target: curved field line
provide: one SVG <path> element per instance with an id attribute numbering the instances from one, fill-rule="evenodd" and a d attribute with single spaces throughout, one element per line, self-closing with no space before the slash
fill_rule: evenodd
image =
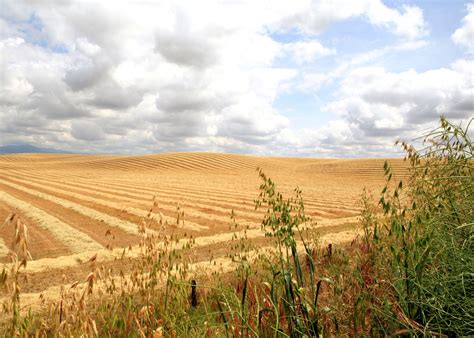
<path id="1" fill-rule="evenodd" d="M 31 181 L 36 182 L 45 189 L 50 189 L 55 187 L 73 192 L 86 193 L 97 196 L 100 198 L 105 197 L 112 201 L 117 200 L 123 202 L 133 203 L 147 207 L 151 202 L 153 195 L 148 195 L 148 198 L 134 193 L 127 193 L 127 196 L 124 196 L 122 191 L 106 188 L 97 189 L 77 183 L 70 184 L 56 181 L 38 179 L 29 177 L 29 181 L 25 182 L 21 176 L 9 174 L 8 179 L 14 178 L 17 182 L 31 184 Z M 159 207 L 164 211 L 175 212 L 178 202 L 183 210 L 190 215 L 197 216 L 208 219 L 211 213 L 213 221 L 218 220 L 225 223 L 230 221 L 231 207 L 227 208 L 217 205 L 197 203 L 194 199 L 187 198 L 186 200 L 181 199 L 170 199 L 166 197 L 175 195 L 171 193 L 168 195 L 158 193 L 154 195 L 158 198 Z M 248 220 L 259 221 L 261 214 L 252 209 L 243 210 L 240 207 L 240 210 L 234 209 L 238 216 Z M 205 209 L 205 213 L 193 209 Z"/>
<path id="2" fill-rule="evenodd" d="M 129 233 L 136 234 L 138 233 L 138 229 L 137 225 L 127 221 L 122 220 L 95 210 L 78 204 L 61 198 L 52 196 L 23 186 L 12 182 L 0 179 L 1 183 L 14 188 L 18 190 L 26 192 L 30 194 L 52 202 L 62 206 L 66 208 L 69 208 L 79 213 L 100 221 L 103 221 L 108 224 L 114 227 L 119 228 L 124 231 Z"/>
<path id="3" fill-rule="evenodd" d="M 203 164 L 198 167 L 205 169 L 214 169 L 219 170 L 222 168 L 213 163 L 208 162 L 210 161 L 205 162 L 205 160 L 202 156 L 198 155 L 190 155 L 189 158 L 195 161 L 194 162 L 194 163 L 198 163 L 200 162 Z"/>
<path id="4" fill-rule="evenodd" d="M 66 183 L 53 182 L 30 178 L 30 182 L 11 174 L 5 178 L 19 183 L 26 184 L 39 188 L 84 200 L 97 199 L 93 202 L 100 204 L 106 202 L 115 203 L 115 206 L 119 205 L 130 213 L 140 216 L 146 216 L 145 210 L 151 200 L 151 195 L 149 200 L 143 197 L 135 198 L 121 195 L 121 191 L 114 191 L 110 189 L 103 189 L 73 188 Z M 179 203 L 186 216 L 192 219 L 197 217 L 208 222 L 220 222 L 224 224 L 230 224 L 230 213 L 233 208 L 230 207 L 227 209 L 221 206 L 215 206 L 208 204 L 197 203 L 192 199 L 187 198 L 188 201 L 177 200 L 166 198 L 168 195 L 156 194 L 158 198 L 158 208 L 163 212 L 173 215 L 176 213 L 176 205 Z M 261 220 L 263 213 L 250 209 L 244 210 L 241 208 L 234 208 L 234 212 L 240 223 L 250 225 Z M 314 211 L 310 206 L 307 210 L 308 214 L 316 212 L 318 217 L 322 217 L 326 216 L 330 219 L 333 215 L 344 214 L 353 215 L 357 210 L 349 209 L 349 213 L 345 212 L 346 208 L 339 205 L 334 205 L 335 210 L 327 209 L 329 206 L 322 204 L 320 209 Z M 189 220 L 184 223 L 184 227 L 180 223 L 180 227 L 192 230 L 197 230 L 197 228 L 192 228 L 192 223 L 186 224 Z M 172 224 L 175 221 L 173 217 L 168 217 L 167 221 Z M 233 201 L 228 201 L 229 205 L 238 204 Z M 140 206 L 136 209 L 132 206 Z M 89 193 L 87 196 L 82 193 Z M 105 190 L 112 193 L 103 192 Z M 195 224 L 199 224 L 199 219 Z"/>
<path id="5" fill-rule="evenodd" d="M 66 186 L 62 187 L 58 184 L 54 185 L 62 188 L 55 188 L 51 185 L 46 185 L 38 183 L 26 182 L 20 179 L 6 178 L 5 179 L 13 180 L 23 184 L 28 184 L 35 187 L 66 195 L 83 200 L 89 200 L 99 204 L 108 203 L 109 206 L 112 205 L 124 207 L 125 205 L 114 202 L 117 201 L 120 203 L 130 203 L 144 207 L 142 209 L 126 206 L 127 210 L 133 210 L 133 213 L 139 216 L 146 216 L 147 212 L 145 209 L 148 207 L 146 201 L 118 196 L 113 194 L 105 193 L 96 193 L 95 195 L 101 197 L 99 198 L 93 197 L 74 192 Z M 219 221 L 225 223 L 230 223 L 230 210 L 226 212 L 229 216 L 222 216 L 189 209 L 180 208 L 185 212 L 185 218 L 186 220 L 186 215 L 194 217 L 199 217 L 211 221 Z M 178 201 L 168 200 L 158 200 L 158 209 L 172 213 L 176 213 L 176 205 Z M 196 230 L 204 226 L 199 224 L 199 227 L 192 228 L 193 225 L 198 224 L 185 221 L 184 227 L 188 222 L 188 230 Z M 82 189 L 76 188 L 76 190 L 88 193 L 88 189 Z M 159 202 L 165 202 L 162 204 Z M 169 205 L 164 205 L 165 203 Z"/>
<path id="6" fill-rule="evenodd" d="M 217 204 L 204 204 L 195 202 L 196 199 L 207 199 L 207 197 L 194 194 L 192 197 L 184 194 L 177 194 L 170 190 L 167 194 L 166 192 L 156 191 L 155 193 L 147 192 L 137 193 L 141 190 L 136 190 L 132 192 L 124 189 L 116 189 L 110 188 L 110 185 L 104 184 L 99 188 L 95 187 L 91 187 L 90 183 L 74 181 L 73 183 L 58 179 L 43 179 L 36 176 L 24 175 L 8 174 L 9 176 L 19 180 L 23 180 L 27 178 L 36 182 L 42 183 L 46 183 L 56 186 L 66 185 L 69 187 L 73 187 L 79 191 L 85 191 L 98 194 L 110 195 L 109 197 L 129 199 L 134 202 L 150 202 L 154 196 L 161 197 L 161 202 L 175 204 L 179 201 L 181 205 L 186 205 L 190 207 L 211 209 L 219 213 L 228 214 L 232 208 L 227 208 Z M 179 199 L 169 199 L 169 196 L 179 196 Z M 249 213 L 252 213 L 253 209 L 247 208 Z M 182 198 L 187 198 L 188 201 L 183 201 Z"/>
<path id="7" fill-rule="evenodd" d="M 213 158 L 206 161 L 199 161 L 204 163 L 211 164 L 216 170 L 231 169 L 242 169 L 248 166 L 244 163 L 237 164 L 229 162 L 225 162 L 219 159 Z M 173 166 L 180 165 L 184 169 L 188 170 L 193 169 L 196 162 L 187 158 L 173 158 L 168 160 L 170 164 L 171 162 Z M 211 169 L 210 165 L 205 169 Z"/>
<path id="8" fill-rule="evenodd" d="M 179 196 L 181 201 L 185 203 L 189 200 L 191 204 L 196 204 L 195 199 L 204 199 L 216 202 L 203 205 L 199 203 L 194 207 L 201 207 L 208 208 L 209 206 L 213 207 L 222 208 L 221 211 L 226 212 L 225 208 L 243 211 L 249 215 L 260 215 L 248 204 L 244 205 L 239 201 L 229 198 L 229 194 L 221 194 L 207 190 L 199 190 L 200 193 L 196 193 L 197 189 L 180 187 L 176 186 L 164 188 L 160 187 L 156 189 L 143 188 L 139 188 L 121 184 L 111 183 L 94 182 L 95 185 L 102 188 L 93 190 L 107 190 L 114 193 L 127 194 L 133 195 L 143 199 L 143 194 L 149 194 L 150 198 L 154 195 L 167 199 L 166 192 L 171 196 Z M 346 201 L 342 200 L 335 193 L 333 198 L 317 197 L 313 195 L 305 197 L 305 204 L 308 208 L 308 211 L 321 211 L 322 213 L 329 211 L 328 214 L 334 213 L 333 209 L 357 213 L 360 209 L 354 199 L 349 199 L 346 194 L 342 195 Z M 17 177 L 26 177 L 44 181 L 44 174 L 40 179 L 39 174 L 21 172 L 21 176 L 10 173 L 8 174 Z M 76 180 L 70 185 L 75 186 L 75 185 L 90 186 L 90 181 Z M 70 184 L 60 177 L 48 175 L 49 179 L 54 179 L 55 183 L 60 183 Z M 226 196 L 223 198 L 215 198 L 212 196 L 221 195 Z M 245 199 L 249 202 L 253 201 L 249 195 Z M 320 192 L 315 192 L 315 194 L 323 194 Z M 336 203 L 335 199 L 339 200 Z"/>
<path id="9" fill-rule="evenodd" d="M 106 247 L 126 247 L 131 244 L 138 243 L 140 237 L 136 234 L 131 234 L 110 225 L 105 222 L 97 220 L 68 208 L 42 198 L 0 183 L 0 189 L 19 199 L 29 203 L 76 229 L 87 235 L 100 244 Z M 30 229 L 30 243 L 31 254 L 35 253 L 34 257 L 51 257 L 48 255 L 44 255 L 41 249 L 37 250 L 39 248 L 44 247 L 48 248 L 50 252 L 60 252 L 60 248 L 66 249 L 59 243 L 47 233 L 45 238 L 38 230 L 44 234 L 44 230 L 37 226 L 29 219 L 24 217 L 25 223 L 31 225 Z M 10 230 L 4 229 L 0 234 L 6 241 L 8 245 L 13 237 L 13 229 Z M 132 219 L 125 219 L 134 223 L 138 223 L 137 216 Z M 11 206 L 8 210 L 15 209 Z"/>
<path id="10" fill-rule="evenodd" d="M 166 164 L 169 168 L 174 169 L 182 169 L 186 170 L 193 169 L 208 169 L 200 165 L 195 165 L 189 166 L 189 162 L 184 158 L 180 156 L 177 156 L 173 158 L 166 158 L 162 159 L 156 158 L 147 158 L 145 163 L 142 158 L 140 162 L 144 167 L 148 169 L 152 169 L 159 164 Z M 133 166 L 135 163 L 129 163 Z"/>
<path id="11" fill-rule="evenodd" d="M 220 170 L 221 168 L 215 166 L 211 163 L 202 164 L 202 160 L 201 162 L 195 161 L 195 162 L 187 160 L 189 161 L 185 162 L 189 165 L 185 168 L 187 169 L 204 170 Z M 158 167 L 156 163 L 157 159 L 151 158 L 145 158 L 147 159 L 143 159 L 142 163 L 143 163 L 145 167 L 152 169 L 156 168 Z M 166 162 L 169 163 L 169 167 L 173 168 L 173 163 L 168 161 Z M 180 161 L 180 158 L 176 159 Z"/>
<path id="12" fill-rule="evenodd" d="M 119 228 L 124 231 L 133 234 L 138 234 L 138 226 L 135 224 L 109 215 L 71 201 L 34 190 L 12 182 L 0 179 L 0 182 L 4 184 L 47 200 L 73 210 L 84 215 L 97 220 L 102 221 L 114 227 Z M 63 189 L 57 189 L 30 182 L 29 185 L 42 189 L 43 189 L 91 202 L 108 207 L 119 209 L 121 208 L 130 213 L 142 217 L 146 217 L 149 211 L 131 207 L 125 207 L 114 203 L 80 194 L 71 193 Z M 176 225 L 184 229 L 199 231 L 206 227 L 193 222 L 185 221 L 183 224 Z M 174 219 L 170 217 L 162 216 L 164 222 L 166 221 L 172 224 Z M 152 230 L 148 230 L 146 231 L 153 232 Z M 154 216 L 161 216 L 154 214 Z"/>
<path id="13" fill-rule="evenodd" d="M 158 186 L 154 189 L 146 188 L 138 188 L 135 186 L 130 186 L 117 183 L 110 184 L 101 182 L 99 185 L 120 187 L 120 189 L 136 192 L 142 192 L 146 191 L 152 195 L 158 191 L 164 193 L 168 190 L 169 194 L 184 196 L 195 196 L 196 198 L 207 199 L 226 202 L 235 203 L 235 200 L 227 198 L 231 196 L 238 199 L 246 200 L 253 203 L 253 200 L 256 195 L 246 194 L 242 194 L 234 196 L 233 194 L 222 191 L 214 191 L 207 189 L 201 189 L 183 186 L 184 187 L 166 185 Z M 335 206 L 344 205 L 351 210 L 350 207 L 357 204 L 347 197 L 347 202 L 341 201 L 335 202 L 334 199 L 330 199 L 321 197 L 316 198 L 316 197 L 307 196 L 305 199 L 305 205 L 318 207 L 322 205 L 325 206 L 331 203 Z M 223 198 L 213 198 L 213 196 L 223 196 Z M 232 188 L 229 192 L 233 190 Z"/>
<path id="14" fill-rule="evenodd" d="M 95 159 L 92 161 L 81 163 L 81 166 L 86 167 L 88 166 L 97 168 L 101 167 L 105 169 L 120 168 L 131 170 L 136 169 L 141 169 L 162 168 L 176 170 L 185 170 L 202 168 L 203 169 L 217 169 L 215 170 L 225 169 L 254 168 L 261 163 L 252 158 L 248 158 L 237 156 L 227 156 L 224 154 L 199 154 L 173 153 L 144 158 L 132 156 L 131 157 Z"/>
<path id="15" fill-rule="evenodd" d="M 54 217 L 28 203 L 14 197 L 4 191 L 0 191 L 0 200 L 1 200 L 8 204 L 13 205 L 27 217 L 35 221 L 37 225 L 48 231 L 57 239 L 64 244 L 73 252 L 80 252 L 103 249 L 104 247 L 85 234 Z"/>
<path id="16" fill-rule="evenodd" d="M 161 157 L 169 162 L 174 164 L 178 159 L 181 163 L 186 164 L 189 162 L 194 162 L 192 163 L 200 162 L 206 165 L 209 164 L 217 165 L 218 169 L 227 168 L 230 166 L 228 165 L 221 166 L 219 162 L 223 159 L 222 154 L 202 153 L 193 154 L 191 153 L 172 153 L 174 154 L 160 155 L 153 158 L 157 160 Z M 243 162 L 239 157 L 238 165 L 241 165 L 252 160 L 249 158 L 244 158 Z"/>
<path id="17" fill-rule="evenodd" d="M 100 182 L 97 182 L 97 185 L 109 187 L 112 186 L 129 189 L 130 191 L 155 193 L 157 189 L 170 189 L 171 194 L 177 190 L 186 191 L 197 191 L 201 193 L 206 193 L 210 196 L 220 196 L 240 198 L 253 200 L 255 196 L 251 194 L 235 193 L 233 189 L 227 190 L 217 189 L 195 188 L 180 184 L 183 186 L 179 186 L 179 182 L 166 184 L 160 183 L 154 188 L 150 188 L 151 185 L 143 186 L 144 182 L 132 185 L 126 184 L 122 181 L 117 181 L 108 179 L 104 179 Z M 54 180 L 64 180 L 64 172 L 59 175 L 46 174 L 43 172 L 28 171 L 27 173 L 23 171 L 16 170 L 15 173 L 18 174 L 20 173 L 25 176 L 34 175 L 39 178 L 45 177 L 49 177 Z M 205 195 L 201 195 L 201 197 L 205 197 Z M 89 182 L 84 182 L 90 184 L 90 179 Z M 78 176 L 80 179 L 84 178 Z M 9 172 L 8 174 L 13 174 Z"/>
<path id="18" fill-rule="evenodd" d="M 20 213 L 18 209 L 15 211 L 15 207 L 0 200 L 0 220 L 3 220 L 14 211 L 19 214 L 26 225 L 28 230 L 28 248 L 33 259 L 48 257 L 58 257 L 67 254 L 71 254 L 70 250 L 61 242 L 56 239 L 50 232 L 39 226 L 31 219 Z M 14 245 L 15 230 L 13 224 L 4 224 L 4 228 L 0 221 L 0 236 L 9 250 L 13 249 Z M 24 201 L 28 201 L 23 198 L 10 193 L 12 196 Z"/>
<path id="19" fill-rule="evenodd" d="M 112 164 L 115 165 L 119 165 L 127 169 L 132 170 L 130 169 L 150 170 L 162 168 L 164 168 L 164 166 L 160 163 L 154 163 L 153 167 L 152 165 L 147 165 L 143 159 L 129 158 L 131 159 L 127 159 L 117 160 Z M 109 163 L 112 165 L 111 161 Z"/>
<path id="20" fill-rule="evenodd" d="M 176 190 L 184 190 L 177 187 L 165 189 L 161 188 L 154 190 L 143 188 L 129 187 L 125 188 L 115 184 L 97 183 L 94 185 L 102 187 L 99 189 L 94 187 L 89 190 L 94 191 L 108 191 L 115 194 L 119 194 L 130 195 L 130 197 L 137 197 L 140 199 L 144 199 L 143 195 L 148 195 L 149 199 L 154 195 L 162 198 L 166 198 L 166 194 L 179 197 L 183 204 L 190 204 L 191 207 L 201 207 L 213 209 L 225 213 L 232 209 L 241 211 L 249 215 L 254 215 L 258 217 L 259 213 L 255 212 L 254 208 L 248 207 L 251 204 L 243 205 L 238 201 L 227 198 L 212 198 L 216 195 L 211 193 L 199 194 L 191 192 L 187 189 L 186 193 L 180 192 L 176 192 Z M 359 208 L 353 200 L 335 202 L 334 199 L 319 198 L 308 196 L 305 201 L 305 205 L 308 207 L 308 211 L 316 211 L 316 207 L 320 211 L 326 211 L 332 209 L 336 209 L 341 211 L 358 212 Z M 39 175 L 22 173 L 19 175 L 9 173 L 9 175 L 19 178 L 27 178 L 43 182 L 47 181 L 53 183 L 61 183 L 81 187 L 90 187 L 90 182 L 74 180 L 74 183 L 70 183 L 56 176 L 54 180 L 50 179 L 39 178 Z M 216 203 L 203 204 L 194 202 L 195 199 L 203 199 L 215 201 Z M 250 196 L 247 201 L 251 202 Z M 111 186 L 115 188 L 111 190 Z"/>
<path id="21" fill-rule="evenodd" d="M 111 161 L 106 161 L 108 162 L 103 161 L 105 162 L 101 162 L 90 164 L 86 163 L 82 164 L 81 165 L 86 168 L 91 168 L 94 170 L 102 169 L 103 170 L 118 170 L 116 169 L 128 170 L 129 168 L 128 166 L 120 164 L 115 163 Z"/>
<path id="22" fill-rule="evenodd" d="M 162 185 L 171 189 L 176 188 L 182 190 L 189 190 L 203 192 L 208 192 L 214 195 L 231 196 L 238 198 L 253 198 L 254 196 L 247 193 L 237 193 L 234 191 L 236 186 L 241 187 L 237 184 L 233 184 L 229 189 L 218 189 L 220 188 L 207 189 L 202 184 L 199 188 L 197 187 L 188 186 L 182 181 L 187 177 L 181 177 L 170 180 L 168 176 L 166 185 L 161 182 L 152 182 L 153 185 L 159 184 L 160 188 Z M 107 177 L 99 177 L 102 181 L 97 183 L 104 185 L 109 185 L 109 184 L 131 188 L 137 190 L 137 185 L 139 186 L 139 190 L 148 191 L 153 193 L 157 188 L 152 188 L 145 182 L 133 182 L 135 185 L 125 184 L 123 180 L 118 181 Z M 66 176 L 62 170 L 56 174 L 48 174 L 43 171 L 33 170 L 35 171 L 15 170 L 15 173 L 18 173 L 36 175 L 41 177 L 48 176 L 54 179 L 60 179 L 66 177 L 71 178 L 72 174 Z M 196 179 L 191 180 L 196 186 Z M 84 178 L 83 176 L 75 175 L 75 177 Z M 215 176 L 208 177 L 212 180 Z M 207 180 L 200 180 L 204 183 Z"/>
<path id="23" fill-rule="evenodd" d="M 253 206 L 241 204 L 242 201 L 237 201 L 228 199 L 224 200 L 217 198 L 212 198 L 211 195 L 201 195 L 194 193 L 185 194 L 170 190 L 167 192 L 162 189 L 159 190 L 154 193 L 142 191 L 139 189 L 134 190 L 134 189 L 117 188 L 109 184 L 102 184 L 94 182 L 94 186 L 91 187 L 90 181 L 82 181 L 75 180 L 72 182 L 57 178 L 55 179 L 39 177 L 39 175 L 22 174 L 12 174 L 10 172 L 8 177 L 14 177 L 20 179 L 28 179 L 37 182 L 41 182 L 51 184 L 63 184 L 72 187 L 83 188 L 87 188 L 92 192 L 103 193 L 111 193 L 118 196 L 137 198 L 140 200 L 150 202 L 154 196 L 161 197 L 166 197 L 170 196 L 177 197 L 176 201 L 180 202 L 182 206 L 186 206 L 189 203 L 201 208 L 211 208 L 222 213 L 228 214 L 230 210 L 246 212 L 250 215 L 260 216 L 260 213 L 256 211 Z M 194 202 L 197 200 L 205 200 L 210 203 L 204 204 Z"/>
<path id="24" fill-rule="evenodd" d="M 227 168 L 234 169 L 241 169 L 254 170 L 258 167 L 266 164 L 257 162 L 253 163 L 250 163 L 246 161 L 230 159 L 228 158 L 216 158 L 218 159 L 213 159 L 213 160 L 216 165 L 221 165 L 219 166 L 223 169 Z"/>
<path id="25" fill-rule="evenodd" d="M 120 158 L 118 159 L 114 159 L 110 160 L 108 159 L 100 161 L 89 162 L 85 162 L 81 164 L 84 167 L 89 167 L 106 169 L 111 170 L 111 169 L 120 168 L 124 170 L 133 170 L 134 164 L 133 162 L 136 162 L 136 159 L 132 158 Z M 178 167 L 176 167 L 168 163 L 168 161 L 158 160 L 156 162 L 156 168 L 174 170 L 181 169 Z"/>

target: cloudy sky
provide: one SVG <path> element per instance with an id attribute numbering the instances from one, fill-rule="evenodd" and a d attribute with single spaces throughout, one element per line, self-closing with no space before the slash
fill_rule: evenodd
<path id="1" fill-rule="evenodd" d="M 420 132 L 436 126 L 440 113 L 457 120 L 466 120 L 474 115 L 474 3 L 455 0 L 290 0 L 204 0 L 196 1 L 138 0 L 134 1 L 50 0 L 0 0 L 0 145 L 24 143 L 72 151 L 87 152 L 137 154 L 171 151 L 211 151 L 275 155 L 332 157 L 391 156 L 399 150 L 393 145 L 398 138 L 409 139 Z"/>

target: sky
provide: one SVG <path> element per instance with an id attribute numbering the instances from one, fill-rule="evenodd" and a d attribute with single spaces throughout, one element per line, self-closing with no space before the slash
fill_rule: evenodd
<path id="1" fill-rule="evenodd" d="M 453 121 L 466 121 L 474 116 L 474 2 L 451 0 L 412 1 L 408 0 L 202 0 L 198 1 L 138 0 L 134 1 L 48 0 L 0 0 L 0 145 L 25 143 L 75 152 L 141 154 L 181 151 L 207 151 L 279 156 L 339 157 L 380 157 L 395 156 L 401 152 L 394 144 L 397 139 L 409 140 L 437 126 L 441 113 Z"/>

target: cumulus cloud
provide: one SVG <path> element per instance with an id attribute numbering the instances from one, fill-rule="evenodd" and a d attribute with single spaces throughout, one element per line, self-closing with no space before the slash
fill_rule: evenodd
<path id="1" fill-rule="evenodd" d="M 326 1 L 322 1 L 312 1 L 306 6 L 302 6 L 300 11 L 288 16 L 282 18 L 277 26 L 281 29 L 290 29 L 295 26 L 304 32 L 312 34 L 319 34 L 331 24 L 335 22 L 345 20 L 354 17 L 364 16 L 371 23 L 377 26 L 388 28 L 395 34 L 405 39 L 410 40 L 420 39 L 429 33 L 420 8 L 415 6 L 409 6 L 405 5 L 399 10 L 388 7 L 380 0 L 368 0 L 352 1 L 338 0 Z"/>
<path id="2" fill-rule="evenodd" d="M 187 88 L 182 86 L 170 86 L 160 91 L 159 96 L 156 101 L 156 105 L 159 110 L 173 114 L 176 113 L 218 111 L 227 106 L 228 102 L 227 97 L 221 97 L 218 92 L 216 92 L 207 88 L 201 88 L 193 86 Z"/>
<path id="3" fill-rule="evenodd" d="M 231 118 L 235 105 L 253 105 L 243 101 L 253 92 L 260 92 L 259 107 L 272 112 L 265 123 L 276 128 L 263 128 L 266 134 L 278 133 L 279 128 L 271 119 L 282 120 L 281 115 L 271 107 L 277 93 L 280 69 L 272 70 L 272 63 L 280 51 L 280 45 L 262 30 L 267 21 L 260 22 L 255 18 L 253 27 L 244 26 L 241 15 L 238 21 L 228 19 L 234 16 L 218 3 L 210 3 L 210 9 L 167 0 L 158 4 L 118 1 L 111 7 L 105 2 L 100 4 L 89 2 L 74 3 L 57 1 L 49 7 L 38 3 L 18 1 L 5 4 L 5 11 L 11 20 L 2 24 L 10 28 L 1 32 L 7 35 L 0 43 L 1 55 L 6 66 L 1 101 L 2 106 L 11 106 L 12 114 L 3 109 L 0 120 L 5 128 L 16 124 L 15 133 L 20 138 L 31 132 L 20 128 L 28 118 L 36 123 L 38 129 L 72 142 L 99 140 L 110 146 L 118 135 L 137 137 L 137 133 L 127 131 L 139 129 L 157 144 L 187 144 L 183 138 L 203 137 L 218 134 L 218 129 L 239 130 L 240 122 Z M 246 118 L 251 130 L 260 131 L 262 122 Z M 267 80 L 263 78 L 256 81 L 255 68 L 266 69 Z M 21 35 L 25 25 L 40 38 L 32 39 L 33 34 Z M 242 16 L 250 4 L 244 2 L 239 10 Z M 220 130 L 228 138 L 239 137 Z M 35 25 L 31 26 L 31 18 L 35 19 Z"/>
<path id="4" fill-rule="evenodd" d="M 275 138 L 282 129 L 289 125 L 288 119 L 284 117 L 267 105 L 263 103 L 257 98 L 253 97 L 241 103 L 233 106 L 225 110 L 218 127 L 218 135 L 227 137 L 231 137 L 251 145 L 266 143 Z"/>
<path id="5" fill-rule="evenodd" d="M 428 32 L 421 8 L 414 6 L 389 7 L 380 0 L 336 1 L 279 0 L 270 2 L 249 0 L 225 2 L 153 1 L 76 2 L 53 0 L 47 2 L 19 0 L 5 2 L 0 23 L 0 56 L 2 67 L 2 84 L 0 88 L 0 120 L 1 142 L 24 141 L 84 151 L 92 144 L 100 151 L 144 152 L 174 150 L 217 150 L 274 154 L 315 153 L 342 154 L 351 143 L 359 146 L 362 155 L 364 143 L 372 137 L 395 135 L 410 123 L 423 123 L 433 118 L 433 113 L 449 111 L 461 118 L 472 106 L 469 95 L 473 88 L 467 75 L 472 64 L 462 60 L 448 68 L 421 73 L 414 71 L 392 73 L 382 68 L 360 66 L 395 50 L 419 48 Z M 362 54 L 331 71 L 300 71 L 336 54 L 335 44 L 321 42 L 319 35 L 331 25 L 352 18 L 362 20 L 395 37 L 396 45 Z M 324 108 L 335 114 L 337 119 L 318 129 L 293 130 L 291 120 L 274 106 L 281 94 L 298 88 L 308 91 L 339 82 L 341 87 L 335 99 Z M 389 141 L 381 137 L 369 151 L 382 151 Z M 467 41 L 467 34 L 455 32 L 453 41 Z M 292 41 L 279 41 L 277 34 L 290 34 Z M 461 30 L 466 31 L 468 18 Z"/>
<path id="6" fill-rule="evenodd" d="M 96 141 L 101 140 L 105 138 L 105 134 L 100 125 L 91 121 L 80 120 L 78 121 L 73 121 L 71 124 L 71 135 L 75 138 L 79 140 L 90 141 Z"/>
<path id="7" fill-rule="evenodd" d="M 0 114 L 0 118 L 6 117 L 7 111 L 12 111 L 14 115 L 8 117 L 11 121 L 16 115 L 19 120 L 24 116 L 34 116 L 34 120 L 62 120 L 84 116 L 90 114 L 67 92 L 67 87 L 62 81 L 62 77 L 69 60 L 68 56 L 56 54 L 51 55 L 41 47 L 27 43 L 24 39 L 18 37 L 5 39 L 0 42 L 0 52 L 2 64 L 2 74 L 5 81 L 0 88 L 0 105 L 11 107 Z"/>
<path id="8" fill-rule="evenodd" d="M 449 67 L 419 72 L 412 70 L 396 73 L 386 71 L 383 67 L 364 67 L 353 70 L 342 82 L 337 99 L 327 104 L 323 109 L 334 113 L 350 128 L 353 135 L 352 142 L 364 142 L 368 147 L 399 138 L 410 138 L 424 127 L 431 124 L 442 114 L 452 119 L 459 120 L 471 118 L 474 107 L 472 96 L 474 89 L 472 81 L 474 65 L 472 61 L 458 60 Z"/>
<path id="9" fill-rule="evenodd" d="M 123 110 L 129 108 L 134 107 L 141 102 L 143 94 L 142 90 L 133 86 L 125 87 L 120 86 L 117 82 L 112 79 L 107 79 L 96 86 L 93 91 L 93 98 L 87 102 L 94 107 L 115 110 Z"/>
<path id="10" fill-rule="evenodd" d="M 415 40 L 423 37 L 428 34 L 428 31 L 424 20 L 422 11 L 419 7 L 403 5 L 401 11 L 400 11 L 387 7 L 380 1 L 373 1 L 368 5 L 367 12 L 367 17 L 371 23 L 381 26 L 385 26 L 392 30 L 397 35 L 408 40 Z"/>
<path id="11" fill-rule="evenodd" d="M 214 64 L 217 60 L 216 45 L 215 47 L 206 34 L 200 35 L 195 32 L 191 32 L 185 28 L 188 23 L 177 21 L 175 30 L 159 32 L 156 35 L 156 40 L 155 50 L 163 56 L 168 62 L 186 66 L 194 66 L 200 68 L 204 68 Z"/>
<path id="12" fill-rule="evenodd" d="M 474 53 L 474 4 L 469 4 L 465 6 L 467 10 L 467 15 L 462 19 L 463 25 L 454 32 L 451 37 L 455 44 L 459 45 L 467 49 L 469 52 Z"/>
<path id="13" fill-rule="evenodd" d="M 111 65 L 108 61 L 100 58 L 94 59 L 90 59 L 85 57 L 79 59 L 72 67 L 66 70 L 64 77 L 64 82 L 69 86 L 71 90 L 76 91 L 84 90 L 93 86 L 100 82 L 100 81 L 106 77 Z"/>

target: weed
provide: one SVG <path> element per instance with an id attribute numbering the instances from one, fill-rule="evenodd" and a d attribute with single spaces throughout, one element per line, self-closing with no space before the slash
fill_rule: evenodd
<path id="1" fill-rule="evenodd" d="M 129 255 L 130 249 L 123 249 L 123 254 L 114 264 L 101 266 L 94 254 L 86 263 L 89 267 L 89 274 L 85 280 L 61 285 L 59 299 L 49 302 L 45 312 L 21 311 L 20 295 L 23 272 L 29 258 L 27 226 L 16 212 L 5 220 L 15 231 L 13 250 L 10 254 L 12 263 L 0 273 L 0 284 L 9 296 L 3 307 L 9 318 L 0 327 L 7 336 L 104 336 L 108 337 L 217 336 L 235 337 L 260 336 L 289 337 L 342 335 L 355 336 L 405 335 L 472 335 L 474 324 L 473 282 L 474 270 L 472 227 L 474 223 L 472 145 L 469 135 L 469 124 L 465 127 L 455 125 L 441 117 L 441 126 L 424 137 L 426 147 L 419 151 L 406 143 L 401 143 L 410 164 L 410 179 L 404 182 L 397 180 L 394 171 L 387 162 L 384 167 L 386 182 L 377 206 L 370 192 L 364 191 L 361 200 L 361 235 L 345 246 L 320 246 L 314 224 L 306 214 L 301 189 L 295 188 L 293 197 L 284 197 L 275 184 L 262 170 L 258 170 L 261 182 L 254 208 L 264 211 L 261 227 L 269 246 L 258 248 L 247 237 L 248 226 L 241 228 L 232 210 L 230 227 L 236 232 L 228 247 L 228 257 L 232 259 L 235 270 L 226 273 L 212 256 L 209 261 L 192 264 L 189 253 L 195 242 L 193 238 L 184 239 L 168 232 L 176 225 L 185 225 L 184 212 L 178 204 L 176 211 L 176 222 L 168 223 L 159 211 L 157 198 L 137 227 L 141 238 L 138 256 Z"/>

